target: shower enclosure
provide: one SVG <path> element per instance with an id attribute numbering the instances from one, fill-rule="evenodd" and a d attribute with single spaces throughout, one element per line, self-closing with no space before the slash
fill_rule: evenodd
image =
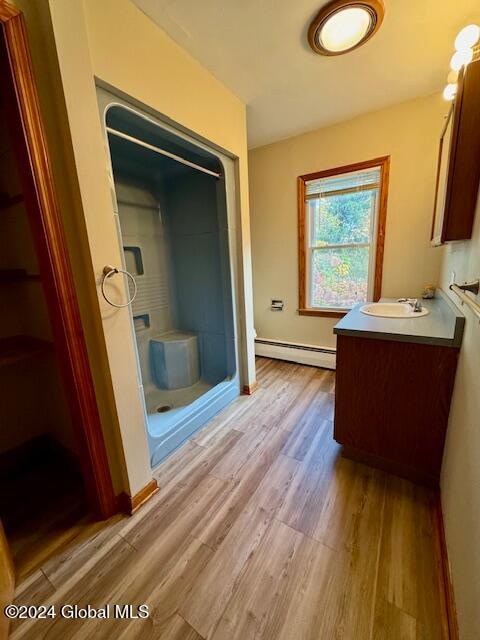
<path id="1" fill-rule="evenodd" d="M 123 249 L 123 269 L 128 273 L 123 296 L 135 297 L 130 305 L 131 323 L 137 346 L 140 387 L 144 397 L 145 415 L 152 465 L 156 465 L 172 450 L 239 394 L 237 367 L 238 354 L 236 335 L 234 246 L 233 161 L 156 119 L 99 88 L 99 101 L 104 120 L 112 170 L 114 211 L 117 216 L 119 241 Z M 105 290 L 114 293 L 106 279 Z"/>

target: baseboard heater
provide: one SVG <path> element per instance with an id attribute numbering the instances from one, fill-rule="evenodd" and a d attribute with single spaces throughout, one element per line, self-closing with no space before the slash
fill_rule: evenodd
<path id="1" fill-rule="evenodd" d="M 331 348 L 326 348 L 313 345 L 285 342 L 260 338 L 255 338 L 255 354 L 259 356 L 278 359 L 330 369 L 335 369 L 336 365 L 336 350 Z"/>

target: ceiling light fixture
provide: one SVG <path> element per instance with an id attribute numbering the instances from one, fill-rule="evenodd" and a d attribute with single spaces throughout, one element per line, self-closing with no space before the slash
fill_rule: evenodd
<path id="1" fill-rule="evenodd" d="M 308 33 L 308 40 L 313 51 L 321 55 L 334 56 L 349 52 L 360 46 L 373 36 L 380 26 L 383 20 L 385 10 L 383 0 L 332 0 L 322 8 L 310 25 Z"/>

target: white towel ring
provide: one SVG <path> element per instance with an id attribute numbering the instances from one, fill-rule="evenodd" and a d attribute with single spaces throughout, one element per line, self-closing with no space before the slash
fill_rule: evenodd
<path id="1" fill-rule="evenodd" d="M 116 308 L 123 308 L 127 307 L 132 304 L 136 297 L 137 293 L 137 284 L 133 275 L 129 272 L 125 270 L 119 269 L 115 267 L 110 265 L 106 265 L 103 269 L 103 276 L 101 284 L 101 290 L 103 297 L 107 303 Z M 112 276 L 119 273 L 123 274 L 131 279 L 133 286 L 133 293 L 130 299 L 126 303 L 120 304 L 115 303 L 110 300 L 106 293 L 105 288 L 106 281 Z"/>

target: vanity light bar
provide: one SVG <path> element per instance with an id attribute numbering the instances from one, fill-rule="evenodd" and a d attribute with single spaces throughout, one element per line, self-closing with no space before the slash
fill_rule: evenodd
<path id="1" fill-rule="evenodd" d="M 477 46 L 480 40 L 480 27 L 475 24 L 470 24 L 463 28 L 458 34 L 454 42 L 455 51 L 451 59 L 450 64 L 451 71 L 448 73 L 447 84 L 443 92 L 443 96 L 445 100 L 450 101 L 454 100 L 457 92 L 457 84 L 458 74 L 462 67 L 466 66 L 473 60 Z"/>

